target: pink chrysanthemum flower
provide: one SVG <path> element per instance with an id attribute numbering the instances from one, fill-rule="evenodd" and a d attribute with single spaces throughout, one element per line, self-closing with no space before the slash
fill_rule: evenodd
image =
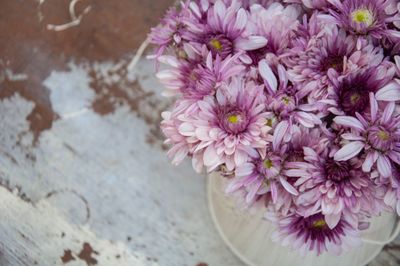
<path id="1" fill-rule="evenodd" d="M 277 211 L 281 211 L 283 214 L 287 214 L 293 207 L 294 202 L 293 197 L 300 195 L 294 186 L 299 176 L 299 171 L 293 171 L 294 162 L 300 162 L 304 161 L 303 148 L 310 147 L 320 150 L 324 150 L 329 141 L 320 135 L 320 131 L 303 128 L 294 127 L 291 136 L 290 142 L 287 142 L 288 132 L 288 126 L 287 122 L 282 122 L 276 126 L 272 141 L 272 147 L 266 147 L 263 149 L 259 149 L 260 153 L 257 153 L 247 162 L 236 167 L 235 178 L 232 178 L 226 192 L 231 193 L 239 189 L 244 189 L 246 192 L 246 201 L 249 205 L 262 196 L 266 196 L 267 205 L 273 203 Z"/>
<path id="2" fill-rule="evenodd" d="M 384 97 L 382 92 L 381 92 L 377 92 L 384 88 L 384 92 L 392 87 L 386 87 L 391 84 L 395 71 L 391 63 L 384 63 L 375 68 L 371 68 L 352 73 L 340 80 L 332 80 L 333 86 L 329 94 L 328 98 L 334 101 L 333 102 L 325 101 L 331 105 L 329 111 L 337 115 L 347 115 L 354 116 L 356 112 L 363 113 L 367 110 L 370 104 L 369 99 L 370 101 L 369 92 L 378 93 L 379 97 Z"/>
<path id="3" fill-rule="evenodd" d="M 248 12 L 240 6 L 240 2 L 234 1 L 229 5 L 220 0 L 217 0 L 214 5 L 210 5 L 205 16 L 204 16 L 199 12 L 192 12 L 194 13 L 191 19 L 185 21 L 186 24 L 193 37 L 190 41 L 194 45 L 202 46 L 206 45 L 209 50 L 215 55 L 219 55 L 224 60 L 228 55 L 243 51 L 247 51 L 259 49 L 267 44 L 267 39 L 264 37 L 255 35 L 247 30 L 246 26 L 248 22 Z M 251 61 L 249 58 L 243 55 L 241 59 L 247 62 Z M 199 6 L 191 10 L 200 10 Z M 193 6 L 197 5 L 194 1 Z"/>
<path id="4" fill-rule="evenodd" d="M 291 164 L 295 167 L 299 167 L 294 172 L 300 172 L 301 176 L 295 184 L 295 187 L 300 191 L 300 195 L 295 203 L 301 206 L 306 206 L 304 213 L 308 216 L 318 212 L 322 212 L 329 227 L 334 228 L 344 214 L 353 226 L 358 226 L 358 217 L 359 213 L 371 215 L 378 215 L 381 209 L 379 204 L 384 194 L 384 190 L 375 186 L 368 174 L 364 173 L 357 165 L 358 161 L 343 161 L 339 162 L 330 157 L 328 148 L 321 154 L 310 148 L 305 147 L 304 150 L 306 163 Z M 380 200 L 378 196 L 381 196 Z"/>
<path id="5" fill-rule="evenodd" d="M 179 60 L 175 57 L 171 56 L 163 56 L 158 59 L 160 61 L 168 64 L 173 67 L 157 73 L 157 76 L 166 89 L 163 94 L 165 96 L 175 96 L 179 94 L 186 98 L 202 99 L 205 96 L 210 95 L 214 95 L 216 91 L 221 85 L 232 77 L 240 74 L 246 68 L 237 62 L 239 55 L 233 56 L 230 55 L 222 61 L 218 54 L 214 61 L 211 52 L 209 52 L 205 62 L 196 62 L 196 59 L 189 61 L 183 60 Z"/>
<path id="6" fill-rule="evenodd" d="M 378 40 L 385 38 L 389 39 L 391 42 L 395 43 L 399 41 L 400 37 L 400 31 L 392 29 L 391 25 L 397 20 L 393 13 L 386 13 L 391 10 L 390 6 L 393 0 L 327 0 L 336 8 L 330 10 L 335 22 L 350 33 L 361 36 L 366 35 Z"/>
<path id="7" fill-rule="evenodd" d="M 370 172 L 376 162 L 378 172 L 384 177 L 389 177 L 392 172 L 392 164 L 400 164 L 400 152 L 399 148 L 400 132 L 400 117 L 394 114 L 395 108 L 395 102 L 388 103 L 382 114 L 380 111 L 379 113 L 378 104 L 372 92 L 370 95 L 370 117 L 365 118 L 356 112 L 357 118 L 349 116 L 339 116 L 334 119 L 336 124 L 352 129 L 352 132 L 343 134 L 342 138 L 348 142 L 334 155 L 335 161 L 346 161 L 356 156 L 364 149 L 365 157 L 362 167 L 364 172 Z"/>
<path id="8" fill-rule="evenodd" d="M 262 92 L 262 88 L 251 82 L 247 82 L 238 78 L 234 78 L 231 83 L 221 87 L 217 92 L 215 98 L 208 96 L 202 100 L 195 102 L 199 109 L 199 111 L 186 117 L 181 117 L 185 122 L 180 125 L 179 130 L 180 134 L 198 143 L 193 151 L 194 156 L 199 153 L 204 154 L 198 163 L 206 166 L 209 171 L 215 170 L 220 165 L 225 164 L 227 170 L 233 170 L 236 166 L 246 162 L 249 154 L 254 153 L 256 148 L 261 148 L 267 145 L 269 127 L 266 122 L 269 115 L 265 110 L 265 97 Z"/>
<path id="9" fill-rule="evenodd" d="M 284 54 L 291 45 L 291 41 L 294 37 L 299 24 L 298 19 L 301 11 L 293 5 L 286 6 L 286 7 L 279 3 L 273 3 L 268 8 L 264 8 L 264 6 L 256 5 L 251 6 L 250 11 L 250 17 L 251 27 L 255 27 L 253 31 L 258 33 L 258 35 L 266 37 L 269 43 L 264 47 L 256 50 L 250 51 L 247 53 L 252 60 L 254 65 L 257 65 L 260 60 L 267 58 L 270 63 L 279 62 L 279 57 Z"/>
<path id="10" fill-rule="evenodd" d="M 298 95 L 296 89 L 292 86 L 288 85 L 288 79 L 286 70 L 282 65 L 278 65 L 277 69 L 278 75 L 278 79 L 265 59 L 259 62 L 259 73 L 263 80 L 267 90 L 267 93 L 271 96 L 267 97 L 268 109 L 275 114 L 278 121 L 286 120 L 292 124 L 296 122 L 306 127 L 311 128 L 322 123 L 320 119 L 316 114 L 318 111 L 318 106 L 302 102 L 300 97 Z"/>
<path id="11" fill-rule="evenodd" d="M 163 18 L 158 26 L 151 29 L 151 33 L 149 35 L 150 42 L 158 46 L 155 57 L 162 55 L 167 48 L 173 46 L 177 47 L 181 46 L 183 42 L 182 38 L 186 31 L 185 26 L 183 23 L 183 18 L 188 15 L 188 10 L 187 3 L 185 6 L 184 3 L 179 11 L 177 7 L 171 7 Z"/>
<path id="12" fill-rule="evenodd" d="M 336 26 L 331 27 L 327 26 L 326 27 L 311 25 L 315 23 L 321 24 L 321 22 L 312 18 L 308 27 L 312 28 L 313 30 L 317 27 L 322 27 L 321 31 L 310 38 L 307 36 L 298 42 L 307 44 L 306 46 L 293 48 L 291 54 L 286 61 L 287 65 L 290 67 L 288 71 L 289 77 L 293 82 L 302 84 L 302 94 L 307 94 L 315 100 L 327 98 L 328 88 L 332 87 L 332 83 L 351 73 L 370 67 L 376 67 L 383 61 L 383 49 L 375 47 L 370 44 L 363 44 L 361 49 L 356 49 L 356 43 L 353 37 L 347 35 L 343 30 L 339 30 Z"/>
<path id="13" fill-rule="evenodd" d="M 284 167 L 285 160 L 287 156 L 287 146 L 280 146 L 284 138 L 280 136 L 280 126 L 275 129 L 277 131 L 272 140 L 273 145 L 271 151 L 267 146 L 261 154 L 257 153 L 247 162 L 237 166 L 235 173 L 235 177 L 228 186 L 226 192 L 231 193 L 239 189 L 243 189 L 247 191 L 246 200 L 247 203 L 253 203 L 259 196 L 269 194 L 268 196 L 277 207 L 277 209 L 281 209 L 286 213 L 288 212 L 293 201 L 292 196 L 297 196 L 298 194 L 297 190 L 287 181 L 288 178 L 285 174 L 286 171 Z"/>
<path id="14" fill-rule="evenodd" d="M 306 217 L 299 214 L 293 214 L 286 216 L 278 216 L 272 212 L 268 212 L 265 217 L 277 225 L 277 231 L 272 234 L 272 241 L 281 242 L 283 246 L 288 246 L 297 251 L 304 257 L 309 251 L 314 251 L 319 255 L 326 251 L 333 255 L 339 255 L 351 248 L 357 247 L 361 245 L 360 233 L 357 227 L 354 227 L 342 216 L 334 228 L 330 228 L 324 218 L 323 214 L 319 213 Z"/>
<path id="15" fill-rule="evenodd" d="M 186 137 L 179 132 L 179 129 L 184 122 L 185 122 L 184 117 L 188 116 L 199 111 L 197 105 L 193 101 L 189 100 L 178 100 L 175 104 L 172 111 L 166 111 L 162 113 L 163 120 L 161 123 L 161 128 L 163 132 L 166 137 L 165 144 L 172 146 L 166 155 L 171 159 L 173 164 L 177 165 L 182 162 L 183 159 L 190 154 L 194 147 L 198 142 L 198 140 L 194 140 Z"/>
<path id="16" fill-rule="evenodd" d="M 246 195 L 245 199 L 247 204 L 251 204 L 260 197 L 268 194 L 268 198 L 272 199 L 272 203 L 278 205 L 277 209 L 281 209 L 287 213 L 291 206 L 292 202 L 292 195 L 298 196 L 297 190 L 287 181 L 285 175 L 284 176 L 285 171 L 283 168 L 283 151 L 279 151 L 277 152 L 268 152 L 265 156 L 261 155 L 258 155 L 250 160 L 250 161 L 238 166 L 235 172 L 235 177 L 230 183 L 226 190 L 227 193 L 232 193 L 239 189 L 243 189 L 246 191 Z"/>

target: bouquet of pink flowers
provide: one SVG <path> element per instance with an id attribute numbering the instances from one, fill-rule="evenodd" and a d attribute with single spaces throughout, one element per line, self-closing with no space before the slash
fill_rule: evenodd
<path id="1" fill-rule="evenodd" d="M 250 206 L 259 203 L 260 208 L 265 208 L 266 217 L 278 227 L 273 238 L 304 253 L 311 251 L 338 254 L 360 244 L 360 232 L 368 227 L 368 219 L 385 211 L 400 212 L 400 55 L 400 4 L 398 0 L 188 0 L 169 10 L 159 26 L 155 27 L 150 34 L 150 41 L 158 47 L 153 59 L 170 66 L 158 72 L 157 76 L 166 88 L 164 95 L 177 97 L 172 111 L 163 113 L 162 129 L 171 147 L 168 153 L 173 163 L 177 164 L 187 157 L 191 158 L 195 171 L 218 171 L 230 181 L 226 192 L 240 194 L 244 202 Z"/>

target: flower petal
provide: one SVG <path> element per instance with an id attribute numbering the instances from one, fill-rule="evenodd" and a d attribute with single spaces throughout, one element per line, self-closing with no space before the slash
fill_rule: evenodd
<path id="1" fill-rule="evenodd" d="M 378 172 L 384 177 L 390 177 L 391 175 L 391 165 L 389 159 L 385 156 L 381 155 L 378 157 L 377 164 Z"/>
<path id="2" fill-rule="evenodd" d="M 244 29 L 247 23 L 247 15 L 246 11 L 242 8 L 238 11 L 236 18 L 236 20 L 234 28 L 241 31 L 242 30 Z"/>
<path id="3" fill-rule="evenodd" d="M 341 213 L 337 214 L 333 214 L 325 215 L 325 220 L 327 224 L 330 229 L 334 229 L 337 225 L 339 222 L 341 217 Z"/>
<path id="4" fill-rule="evenodd" d="M 266 38 L 261 36 L 249 36 L 249 37 L 245 39 L 243 38 L 238 38 L 235 42 L 235 47 L 243 50 L 248 51 L 255 50 L 264 47 L 268 42 Z"/>
<path id="5" fill-rule="evenodd" d="M 288 129 L 289 125 L 287 121 L 281 121 L 276 127 L 273 136 L 273 149 L 276 150 L 281 143 Z"/>
<path id="6" fill-rule="evenodd" d="M 219 156 L 218 155 L 213 145 L 211 145 L 206 148 L 206 149 L 203 156 L 204 165 L 209 166 L 213 166 L 220 162 Z"/>
<path id="7" fill-rule="evenodd" d="M 363 126 L 359 120 L 351 116 L 338 116 L 334 118 L 334 122 L 339 125 L 346 126 L 344 127 L 349 127 L 361 132 L 365 130 L 364 126 Z"/>
<path id="8" fill-rule="evenodd" d="M 373 165 L 376 161 L 378 157 L 378 154 L 375 152 L 369 152 L 367 155 L 365 160 L 363 164 L 362 165 L 362 169 L 363 171 L 368 173 L 370 172 Z"/>
<path id="9" fill-rule="evenodd" d="M 265 59 L 264 59 L 260 61 L 258 66 L 261 77 L 263 78 L 269 87 L 273 92 L 276 92 L 277 91 L 278 83 L 276 78 L 270 67 Z"/>
<path id="10" fill-rule="evenodd" d="M 280 179 L 280 181 L 282 185 L 285 189 L 286 190 L 290 193 L 296 196 L 299 195 L 299 192 L 291 185 L 281 176 Z"/>
<path id="11" fill-rule="evenodd" d="M 335 153 L 334 158 L 337 161 L 346 161 L 354 157 L 359 154 L 364 147 L 365 146 L 363 142 L 359 141 L 353 141 L 355 142 L 351 142 L 342 147 L 340 150 Z"/>
<path id="12" fill-rule="evenodd" d="M 393 81 L 385 86 L 376 93 L 376 99 L 382 101 L 396 101 L 400 100 L 400 84 L 396 83 L 398 82 Z"/>
<path id="13" fill-rule="evenodd" d="M 239 166 L 238 166 L 235 172 L 236 176 L 246 176 L 250 175 L 253 171 L 254 167 L 254 165 L 250 163 L 245 163 Z"/>

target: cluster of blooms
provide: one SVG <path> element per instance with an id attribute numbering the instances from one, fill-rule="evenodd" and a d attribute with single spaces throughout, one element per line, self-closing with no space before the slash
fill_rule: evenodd
<path id="1" fill-rule="evenodd" d="M 400 57 L 400 4 L 397 0 L 189 0 L 169 10 L 159 25 L 151 31 L 150 40 L 157 48 L 154 59 L 169 66 L 158 72 L 157 76 L 166 88 L 164 95 L 177 97 L 172 111 L 163 113 L 162 129 L 171 147 L 168 153 L 173 163 L 177 164 L 187 157 L 191 158 L 195 171 L 218 171 L 230 181 L 226 192 L 243 194 L 243 201 L 249 205 L 260 203 L 266 212 L 266 217 L 278 227 L 273 238 L 304 253 L 314 250 L 318 255 L 326 251 L 336 255 L 360 244 L 360 232 L 368 227 L 368 219 L 385 211 L 400 212 Z"/>

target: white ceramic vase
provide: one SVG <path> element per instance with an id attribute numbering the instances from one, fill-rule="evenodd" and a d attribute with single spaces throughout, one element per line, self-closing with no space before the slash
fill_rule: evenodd
<path id="1" fill-rule="evenodd" d="M 208 197 L 211 214 L 216 227 L 224 241 L 232 251 L 237 256 L 247 265 L 252 266 L 330 266 L 363 266 L 367 264 L 377 256 L 383 247 L 383 243 L 398 233 L 397 216 L 393 214 L 385 214 L 372 220 L 370 228 L 363 233 L 362 237 L 365 241 L 361 247 L 350 251 L 338 257 L 330 255 L 326 253 L 318 256 L 311 252 L 302 258 L 298 253 L 271 241 L 271 235 L 274 230 L 274 226 L 263 218 L 264 210 L 261 210 L 254 213 L 250 213 L 237 208 L 233 199 L 224 193 L 225 181 L 218 173 L 212 173 L 208 179 Z M 373 240 L 377 242 L 372 245 Z"/>

